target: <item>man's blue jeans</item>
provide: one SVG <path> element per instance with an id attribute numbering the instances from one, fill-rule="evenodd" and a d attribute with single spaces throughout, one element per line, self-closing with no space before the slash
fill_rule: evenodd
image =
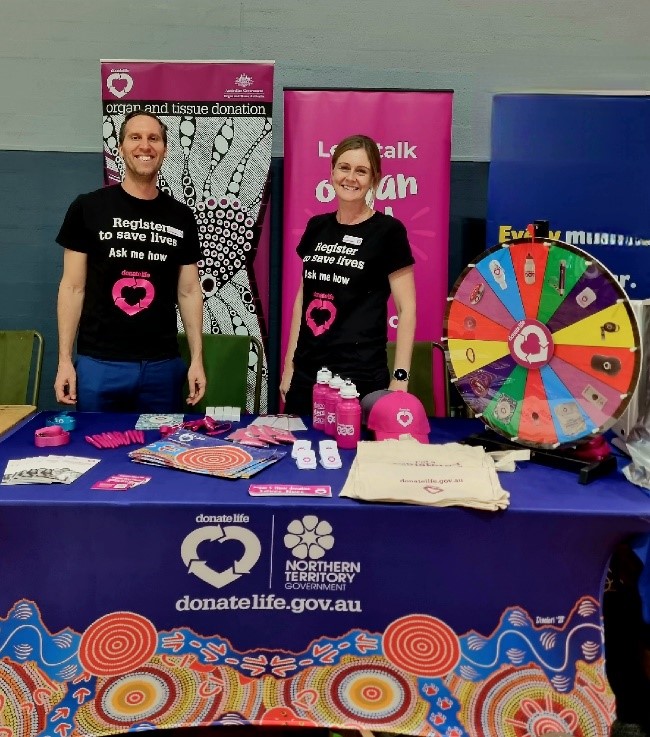
<path id="1" fill-rule="evenodd" d="M 130 361 L 107 361 L 79 355 L 76 362 L 77 382 L 77 410 L 84 411 L 159 413 L 181 412 L 183 408 L 182 389 L 188 368 L 180 357 L 162 360 L 129 362 Z"/>

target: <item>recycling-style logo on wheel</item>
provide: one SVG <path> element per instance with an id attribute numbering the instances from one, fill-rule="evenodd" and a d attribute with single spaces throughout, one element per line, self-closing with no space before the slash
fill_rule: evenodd
<path id="1" fill-rule="evenodd" d="M 554 353 L 554 347 L 552 335 L 546 325 L 534 319 L 524 319 L 519 321 L 508 337 L 508 346 L 512 357 L 518 365 L 531 369 L 540 369 L 549 363 Z"/>
<path id="2" fill-rule="evenodd" d="M 189 572 L 216 588 L 223 588 L 251 571 L 261 556 L 261 544 L 258 537 L 249 529 L 238 526 L 226 526 L 216 525 L 202 527 L 194 530 L 186 536 L 181 545 L 181 557 Z M 215 570 L 199 557 L 198 550 L 199 545 L 204 542 L 217 542 L 222 543 L 230 540 L 237 540 L 243 545 L 243 555 L 230 566 L 223 570 Z"/>

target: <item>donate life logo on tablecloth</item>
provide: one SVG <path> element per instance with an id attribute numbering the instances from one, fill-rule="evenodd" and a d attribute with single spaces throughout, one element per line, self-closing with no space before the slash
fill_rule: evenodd
<path id="1" fill-rule="evenodd" d="M 221 526 L 217 525 L 198 528 L 187 535 L 181 544 L 181 556 L 189 572 L 216 588 L 222 588 L 237 580 L 243 575 L 249 573 L 258 561 L 261 554 L 261 544 L 259 538 L 250 530 L 244 527 L 233 525 Z M 221 570 L 216 570 L 200 559 L 199 546 L 205 542 L 223 542 L 237 540 L 243 547 L 242 555 L 229 566 Z"/>

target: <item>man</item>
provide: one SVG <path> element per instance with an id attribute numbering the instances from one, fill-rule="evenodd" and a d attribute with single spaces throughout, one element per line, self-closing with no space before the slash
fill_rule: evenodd
<path id="1" fill-rule="evenodd" d="M 187 368 L 178 353 L 176 310 L 178 306 L 190 349 L 190 364 L 187 374 L 190 389 L 187 403 L 194 406 L 204 395 L 206 382 L 202 358 L 203 305 L 197 263 L 202 257 L 195 219 L 190 209 L 157 189 L 157 179 L 167 148 L 166 126 L 153 114 L 137 110 L 127 115 L 119 133 L 119 148 L 126 170 L 123 183 L 79 196 L 69 208 L 56 240 L 64 249 L 64 267 L 58 295 L 59 363 L 54 387 L 58 401 L 84 411 L 173 412 L 182 408 L 181 390 Z M 77 330 L 77 363 L 73 366 L 72 353 Z"/>

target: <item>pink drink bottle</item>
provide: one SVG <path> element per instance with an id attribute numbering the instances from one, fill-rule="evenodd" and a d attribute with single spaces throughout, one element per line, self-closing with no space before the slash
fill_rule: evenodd
<path id="1" fill-rule="evenodd" d="M 336 433 L 336 406 L 339 400 L 339 391 L 345 381 L 336 373 L 329 382 L 328 387 L 328 393 L 325 400 L 325 408 L 326 412 L 325 425 L 324 429 L 327 434 L 333 437 Z"/>
<path id="2" fill-rule="evenodd" d="M 312 408 L 313 426 L 315 429 L 324 430 L 326 417 L 325 408 L 325 400 L 328 393 L 328 385 L 329 381 L 332 377 L 331 371 L 324 366 L 317 374 L 317 379 L 313 389 L 313 401 Z"/>
<path id="3" fill-rule="evenodd" d="M 352 382 L 346 381 L 344 385 L 340 390 L 340 398 L 336 408 L 336 438 L 337 446 L 342 449 L 355 449 L 360 438 L 361 422 L 361 408 L 356 387 Z"/>

